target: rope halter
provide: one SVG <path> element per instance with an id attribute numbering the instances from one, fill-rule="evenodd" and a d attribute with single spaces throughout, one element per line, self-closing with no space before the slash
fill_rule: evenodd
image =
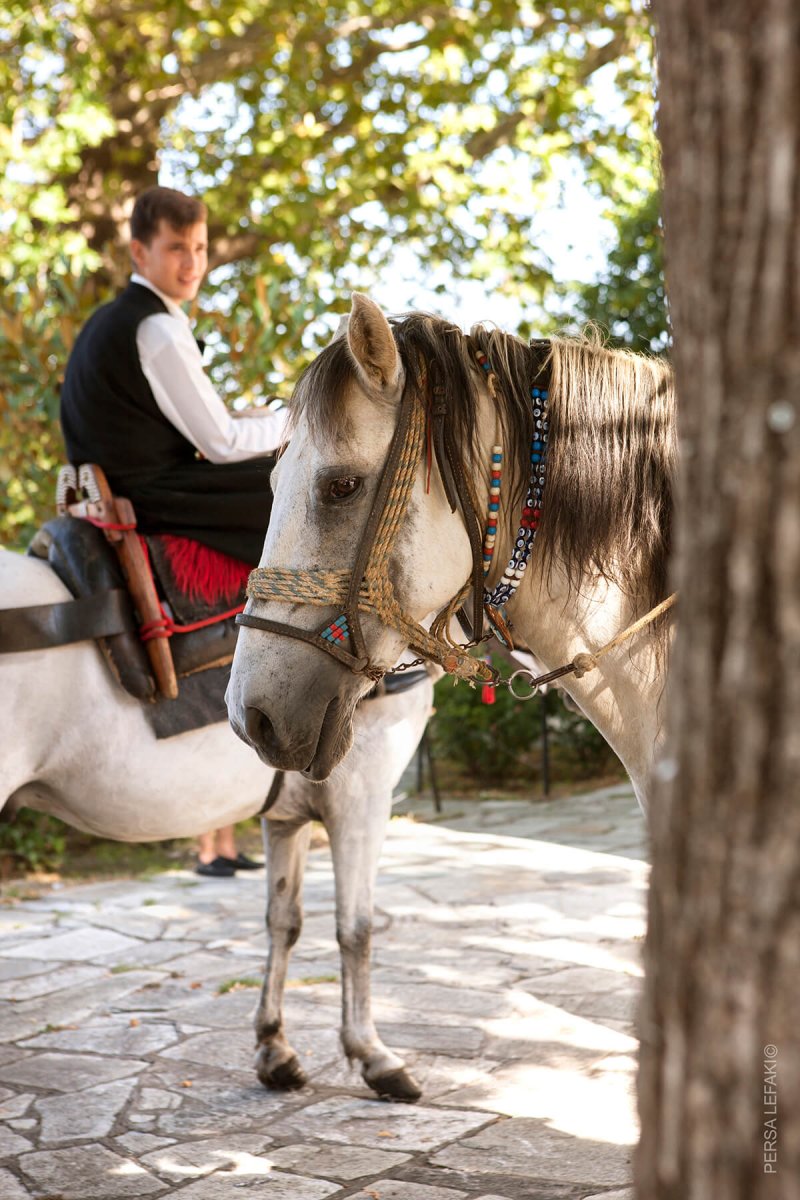
<path id="1" fill-rule="evenodd" d="M 451 620 L 472 588 L 474 608 L 473 627 L 479 637 L 483 619 L 482 602 L 483 580 L 481 530 L 465 479 L 446 429 L 444 406 L 435 404 L 427 392 L 427 373 L 423 370 L 419 388 L 408 381 L 400 403 L 398 419 L 371 510 L 357 548 L 355 561 L 351 570 L 255 568 L 247 584 L 247 598 L 260 602 L 284 602 L 341 608 L 340 615 L 317 632 L 250 614 L 239 614 L 237 624 L 302 640 L 328 653 L 355 673 L 378 681 L 387 671 L 370 660 L 361 626 L 360 613 L 374 613 L 385 626 L 399 632 L 411 649 L 425 659 L 441 665 L 446 672 L 469 681 L 492 679 L 491 667 L 470 655 L 448 636 Z M 402 611 L 389 576 L 390 556 L 407 509 L 426 438 L 429 422 L 440 473 L 452 512 L 460 507 L 472 548 L 473 568 L 469 579 L 433 621 L 430 633 Z"/>

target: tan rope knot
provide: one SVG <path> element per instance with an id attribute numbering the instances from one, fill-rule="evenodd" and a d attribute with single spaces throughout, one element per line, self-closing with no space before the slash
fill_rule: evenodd
<path id="1" fill-rule="evenodd" d="M 572 663 L 573 670 L 576 678 L 580 679 L 587 673 L 596 668 L 597 664 L 597 660 L 596 656 L 585 652 L 575 656 Z"/>

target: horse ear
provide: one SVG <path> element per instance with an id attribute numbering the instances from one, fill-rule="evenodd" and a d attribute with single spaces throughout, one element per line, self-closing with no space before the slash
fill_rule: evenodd
<path id="1" fill-rule="evenodd" d="M 346 337 L 349 320 L 349 314 L 340 316 L 339 323 L 333 336 L 332 342 L 338 341 L 345 337 Z"/>
<path id="2" fill-rule="evenodd" d="M 370 388 L 386 393 L 393 393 L 400 387 L 404 374 L 402 364 L 389 323 L 382 311 L 369 297 L 355 291 L 352 295 L 352 307 L 347 326 L 348 345 L 359 373 Z"/>

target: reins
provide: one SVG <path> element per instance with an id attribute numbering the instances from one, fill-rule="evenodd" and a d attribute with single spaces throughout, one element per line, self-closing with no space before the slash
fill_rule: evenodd
<path id="1" fill-rule="evenodd" d="M 535 676 L 526 668 L 522 668 L 512 673 L 506 681 L 498 677 L 495 681 L 495 686 L 504 684 L 517 700 L 524 701 L 531 699 L 536 695 L 540 687 L 560 679 L 569 674 L 574 674 L 578 680 L 597 667 L 600 659 L 657 619 L 677 602 L 679 593 L 675 592 L 644 615 L 616 635 L 599 649 L 593 652 L 580 652 L 568 663 L 551 671 Z M 514 688 L 514 680 L 523 676 L 529 676 L 524 682 L 532 689 L 528 694 L 520 695 Z"/>

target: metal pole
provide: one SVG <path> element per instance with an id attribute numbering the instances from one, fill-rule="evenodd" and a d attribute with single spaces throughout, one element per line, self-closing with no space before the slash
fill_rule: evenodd
<path id="1" fill-rule="evenodd" d="M 542 760 L 542 769 L 543 791 L 544 796 L 547 797 L 550 792 L 550 780 L 549 747 L 547 712 L 548 695 L 546 691 L 542 691 L 541 696 L 541 706 L 540 710 L 541 716 Z"/>
<path id="2" fill-rule="evenodd" d="M 430 739 L 429 739 L 427 729 L 423 735 L 421 746 L 424 750 L 427 760 L 431 786 L 434 800 L 435 811 L 438 813 L 442 812 L 441 796 L 439 791 Z"/>

